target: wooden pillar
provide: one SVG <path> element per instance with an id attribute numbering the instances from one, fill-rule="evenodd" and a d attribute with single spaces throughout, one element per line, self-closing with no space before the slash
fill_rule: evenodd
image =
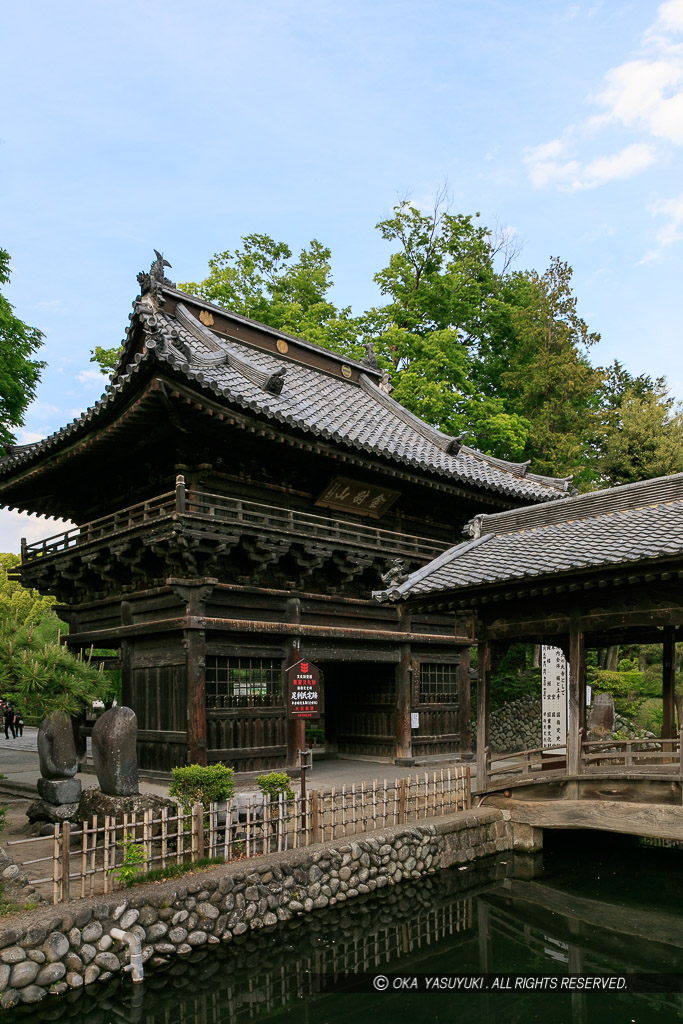
<path id="1" fill-rule="evenodd" d="M 395 706 L 396 720 L 396 758 L 410 758 L 412 754 L 412 740 L 410 716 L 411 712 L 411 695 L 412 683 L 411 660 L 411 644 L 401 644 L 399 648 L 400 659 L 396 667 L 395 677 L 396 683 L 396 702 Z"/>
<path id="2" fill-rule="evenodd" d="M 572 615 L 570 626 L 569 651 L 569 702 L 567 752 L 567 770 L 569 775 L 579 775 L 581 763 L 580 757 L 581 751 L 582 731 L 585 725 L 585 685 L 586 671 L 584 637 L 578 616 Z"/>
<path id="3" fill-rule="evenodd" d="M 471 707 L 470 666 L 470 648 L 462 648 L 457 674 L 459 713 L 460 751 L 462 757 L 468 760 L 471 759 Z"/>
<path id="4" fill-rule="evenodd" d="M 130 640 L 121 640 L 119 656 L 120 662 L 122 686 L 122 705 L 136 710 L 136 695 L 133 691 L 132 666 L 132 646 Z M 121 626 L 133 625 L 132 608 L 129 601 L 121 601 Z"/>
<path id="5" fill-rule="evenodd" d="M 286 767 L 291 770 L 299 767 L 298 751 L 305 749 L 305 731 L 306 723 L 304 719 L 292 719 L 288 717 L 286 724 L 287 746 Z M 301 642 L 300 636 L 297 632 L 291 639 L 285 653 L 283 679 L 284 692 L 283 699 L 286 707 L 288 708 L 287 669 L 298 662 L 302 657 L 300 646 Z M 289 598 L 286 603 L 286 616 L 287 622 L 295 626 L 301 624 L 301 603 L 299 598 Z"/>
<path id="6" fill-rule="evenodd" d="M 204 627 L 205 604 L 212 593 L 217 582 L 216 578 L 199 577 L 193 580 L 170 578 L 166 581 L 173 587 L 174 591 L 186 604 L 186 609 L 183 633 L 183 643 L 186 654 L 186 702 L 187 724 L 187 762 L 207 766 L 207 740 L 205 674 L 206 652 L 206 635 Z"/>
<path id="7" fill-rule="evenodd" d="M 187 729 L 188 763 L 206 766 L 207 758 L 206 702 L 205 687 L 206 638 L 204 630 L 191 629 L 185 631 L 184 636 L 187 655 Z"/>
<path id="8" fill-rule="evenodd" d="M 396 666 L 395 677 L 395 712 L 396 758 L 410 758 L 412 754 L 412 739 L 410 719 L 412 700 L 411 644 L 400 644 L 399 649 L 399 661 Z M 411 627 L 410 615 L 404 607 L 400 607 L 399 612 L 399 627 L 401 632 L 409 634 Z"/>
<path id="9" fill-rule="evenodd" d="M 489 641 L 478 643 L 478 674 L 477 697 L 477 776 L 476 787 L 478 791 L 484 791 L 488 784 L 488 771 L 490 760 L 489 748 L 490 728 L 490 687 L 491 665 L 491 646 Z"/>
<path id="10" fill-rule="evenodd" d="M 676 651 L 675 628 L 668 627 L 664 630 L 663 649 L 663 705 L 662 738 L 670 738 L 676 736 L 674 705 L 674 698 L 676 667 Z"/>

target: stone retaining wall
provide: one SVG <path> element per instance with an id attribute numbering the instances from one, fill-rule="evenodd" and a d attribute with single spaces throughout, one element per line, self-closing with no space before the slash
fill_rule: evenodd
<path id="1" fill-rule="evenodd" d="M 539 748 L 541 744 L 541 702 L 540 698 L 526 697 L 505 705 L 493 711 L 490 717 L 490 745 L 493 752 L 506 753 Z"/>
<path id="2" fill-rule="evenodd" d="M 379 833 L 229 864 L 158 885 L 143 885 L 111 895 L 42 909 L 9 920 L 0 930 L 0 1008 L 41 1001 L 47 994 L 59 994 L 110 978 L 127 966 L 128 949 L 110 937 L 112 926 L 132 931 L 143 943 L 143 960 L 157 967 L 196 948 L 226 942 L 247 932 L 273 928 L 291 919 L 409 879 L 414 880 L 442 869 L 512 848 L 512 830 L 499 810 L 484 808 L 439 819 L 436 823 L 403 826 Z"/>
<path id="3" fill-rule="evenodd" d="M 44 902 L 43 898 L 31 884 L 28 878 L 15 863 L 13 859 L 4 848 L 0 846 L 0 888 L 5 899 L 17 905 L 19 909 L 27 909 Z"/>

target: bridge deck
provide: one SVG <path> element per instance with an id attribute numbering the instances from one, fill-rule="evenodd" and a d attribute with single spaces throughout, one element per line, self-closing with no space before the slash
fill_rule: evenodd
<path id="1" fill-rule="evenodd" d="M 580 798 L 571 800 L 567 798 L 539 800 L 528 800 L 492 794 L 481 798 L 486 805 L 500 808 L 511 822 L 542 829 L 588 829 L 650 837 L 683 842 L 683 811 L 679 790 L 677 802 L 633 802 L 625 800 Z"/>

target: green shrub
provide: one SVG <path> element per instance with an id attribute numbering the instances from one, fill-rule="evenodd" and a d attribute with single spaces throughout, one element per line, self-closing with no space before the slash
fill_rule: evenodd
<path id="1" fill-rule="evenodd" d="M 280 794 L 284 794 L 288 800 L 294 799 L 294 794 L 291 788 L 291 780 L 288 774 L 284 772 L 271 771 L 273 772 L 259 776 L 256 780 L 258 786 L 263 794 L 269 796 L 271 801 L 276 801 Z"/>
<path id="2" fill-rule="evenodd" d="M 210 803 L 228 799 L 234 794 L 234 769 L 221 763 L 209 766 L 191 765 L 172 768 L 172 783 L 169 790 L 170 795 L 179 799 L 184 809 L 188 810 L 193 804 L 200 803 L 206 806 Z"/>
<path id="3" fill-rule="evenodd" d="M 122 884 L 128 887 L 132 885 L 137 876 L 142 872 L 148 857 L 143 843 L 137 842 L 133 833 L 125 833 L 122 843 L 117 843 L 118 846 L 123 848 L 123 859 L 121 864 L 117 867 L 109 869 L 109 872 L 114 874 Z"/>

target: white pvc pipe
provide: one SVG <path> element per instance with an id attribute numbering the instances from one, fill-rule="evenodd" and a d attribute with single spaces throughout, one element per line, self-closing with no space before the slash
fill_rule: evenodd
<path id="1" fill-rule="evenodd" d="M 134 983 L 142 982 L 144 978 L 144 972 L 142 956 L 142 949 L 139 937 L 129 931 L 124 931 L 119 928 L 111 928 L 110 933 L 111 937 L 118 941 L 124 942 L 128 947 L 130 956 L 130 964 L 123 969 L 129 972 Z"/>

